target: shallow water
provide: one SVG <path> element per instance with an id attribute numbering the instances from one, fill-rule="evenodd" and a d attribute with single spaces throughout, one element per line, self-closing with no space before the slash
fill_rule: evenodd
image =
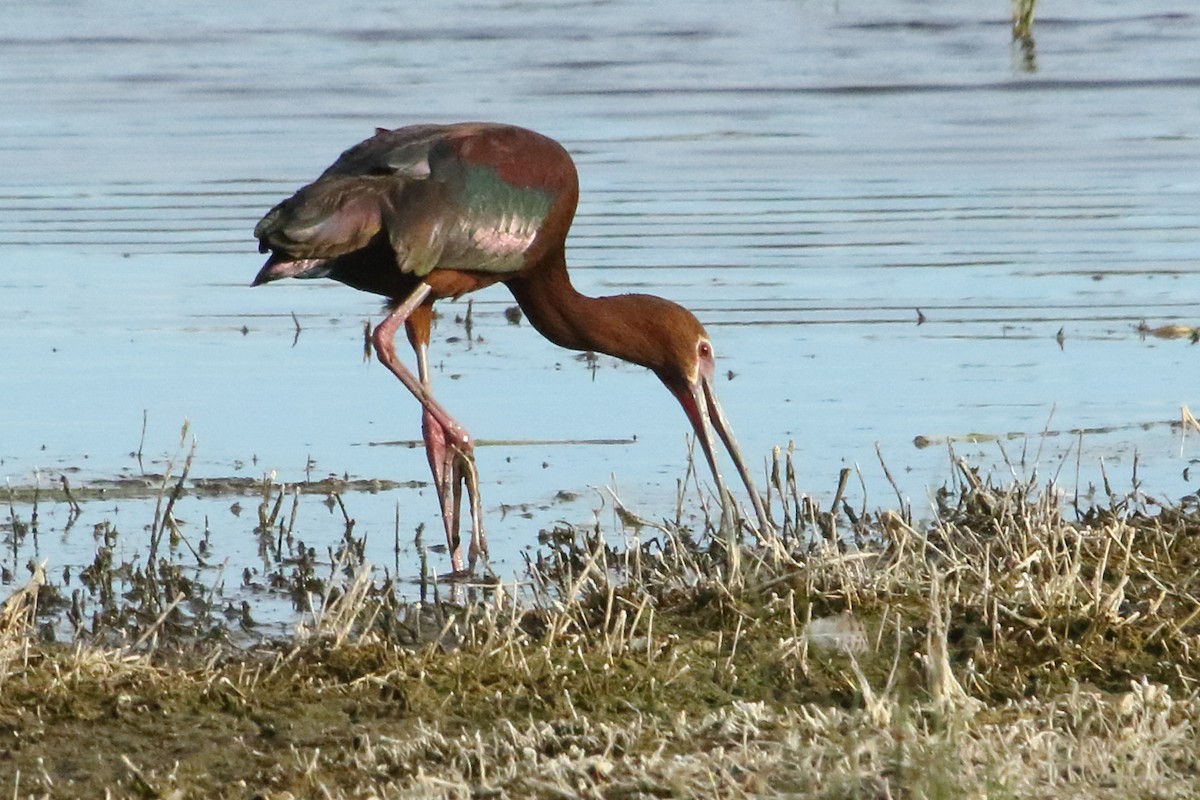
<path id="1" fill-rule="evenodd" d="M 247 287 L 262 260 L 249 233 L 261 213 L 378 126 L 477 118 L 516 122 L 561 139 L 580 165 L 583 195 L 569 250 L 577 286 L 591 294 L 635 290 L 664 294 L 692 308 L 715 335 L 723 405 L 754 464 L 794 440 L 801 490 L 828 499 L 843 465 L 861 468 L 850 489 L 856 505 L 894 502 L 875 447 L 919 515 L 950 472 L 945 444 L 918 449 L 913 440 L 958 437 L 954 453 L 1005 472 L 997 443 L 960 441 L 969 434 L 1006 435 L 1004 450 L 1019 466 L 1086 493 L 1104 468 L 1118 491 L 1139 479 L 1150 493 L 1172 500 L 1195 490 L 1196 440 L 1169 424 L 1195 396 L 1196 346 L 1138 334 L 1138 325 L 1200 324 L 1194 279 L 1200 195 L 1200 16 L 1179 0 L 1080 3 L 1038 19 L 1033 70 L 1009 40 L 1008 3 L 840 2 L 659 3 L 357 4 L 344 8 L 228 3 L 189 10 L 117 0 L 29 4 L 9 9 L 0 44 L 0 378 L 0 470 L 13 485 L 141 474 L 136 458 L 145 413 L 145 469 L 162 471 L 186 418 L 199 445 L 193 475 L 301 478 L 328 474 L 424 481 L 424 454 L 401 444 L 419 436 L 419 409 L 381 368 L 361 360 L 363 322 L 380 318 L 375 299 L 323 281 Z M 504 319 L 512 298 L 497 286 L 472 299 L 473 342 L 455 320 L 468 305 L 444 303 L 434 345 L 438 396 L 484 443 L 478 455 L 494 559 L 503 575 L 516 574 L 537 530 L 556 522 L 612 521 L 608 484 L 642 517 L 671 517 L 686 455 L 686 419 L 647 372 L 602 358 L 594 367 Z M 436 502 L 426 489 L 346 496 L 359 531 L 372 531 L 373 559 L 414 575 L 411 529 L 436 523 Z M 152 502 L 87 503 L 78 526 L 8 552 L 12 567 L 35 555 L 57 565 L 91 560 L 90 524 L 115 517 L 134 552 Z M 206 528 L 232 572 L 253 561 L 250 516 L 234 516 L 225 499 L 180 501 L 193 532 Z M 304 498 L 298 528 L 311 545 L 341 535 L 340 521 L 317 498 Z M 42 504 L 42 530 L 63 531 L 66 506 Z M 392 549 L 398 507 L 405 546 L 398 562 Z"/>

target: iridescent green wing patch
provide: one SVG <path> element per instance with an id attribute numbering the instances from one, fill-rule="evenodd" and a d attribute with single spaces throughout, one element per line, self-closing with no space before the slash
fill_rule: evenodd
<path id="1" fill-rule="evenodd" d="M 486 165 L 463 165 L 457 162 L 451 171 L 455 177 L 447 184 L 454 204 L 459 211 L 455 224 L 448 226 L 446 248 L 443 256 L 444 266 L 454 266 L 454 259 L 462 259 L 462 268 L 495 273 L 516 272 L 524 266 L 524 257 L 542 226 L 551 207 L 553 196 L 551 192 L 534 188 L 515 186 L 501 178 L 495 169 Z"/>

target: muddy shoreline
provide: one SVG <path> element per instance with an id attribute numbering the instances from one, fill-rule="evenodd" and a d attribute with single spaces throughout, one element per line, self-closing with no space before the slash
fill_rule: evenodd
<path id="1" fill-rule="evenodd" d="M 1182 504 L 1159 504 L 1137 489 L 1079 513 L 1065 510 L 1056 491 L 1030 483 L 992 484 L 963 463 L 941 492 L 936 520 L 916 523 L 905 508 L 821 510 L 782 475 L 772 494 L 777 533 L 760 541 L 746 536 L 734 561 L 711 530 L 661 526 L 618 547 L 594 530 L 546 530 L 525 585 L 477 587 L 455 597 L 442 585 L 425 602 L 409 603 L 350 554 L 290 635 L 242 645 L 230 634 L 247 624 L 237 613 L 201 619 L 173 569 L 144 566 L 126 616 L 95 632 L 82 624 L 70 640 L 49 641 L 47 621 L 72 614 L 45 573 L 11 595 L 0 611 L 0 780 L 16 796 L 264 797 L 589 796 L 613 798 L 790 794 L 797 797 L 918 796 L 948 792 L 1173 797 L 1200 790 L 1200 763 L 1191 744 L 1200 715 L 1196 684 L 1200 635 L 1200 522 L 1194 497 Z"/>

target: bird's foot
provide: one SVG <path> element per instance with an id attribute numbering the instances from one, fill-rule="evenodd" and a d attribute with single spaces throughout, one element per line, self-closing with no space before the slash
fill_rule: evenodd
<path id="1" fill-rule="evenodd" d="M 470 454 L 460 454 L 455 460 L 459 467 L 459 479 L 466 490 L 471 518 L 471 537 L 468 549 L 468 571 L 473 573 L 476 562 L 482 557 L 486 568 L 488 555 L 486 537 L 484 533 L 478 474 L 472 450 Z"/>
<path id="2" fill-rule="evenodd" d="M 489 570 L 479 575 L 474 569 L 468 568 L 451 571 L 438 576 L 439 582 L 451 585 L 469 585 L 475 587 L 494 587 L 499 585 L 499 577 Z"/>
<path id="3" fill-rule="evenodd" d="M 475 465 L 473 445 L 467 432 L 456 424 L 449 426 L 442 425 L 432 414 L 426 413 L 423 422 L 423 428 L 429 461 L 438 495 L 451 558 L 452 575 L 460 574 L 471 575 L 479 558 L 483 557 L 486 565 L 487 547 L 483 527 L 478 472 Z M 464 488 L 468 500 L 471 519 L 471 536 L 468 549 L 468 563 L 464 571 L 460 544 L 461 507 Z"/>
<path id="4" fill-rule="evenodd" d="M 439 582 L 452 584 L 459 583 L 464 583 L 471 579 L 473 571 L 459 568 L 438 576 Z"/>
<path id="5" fill-rule="evenodd" d="M 442 486 L 443 517 L 452 549 L 452 566 L 457 572 L 462 570 L 460 527 L 462 498 L 465 491 L 470 517 L 471 527 L 466 574 L 473 573 L 477 560 L 482 556 L 486 564 L 487 548 L 483 525 L 478 473 L 474 459 L 473 448 L 464 450 L 453 446 L 447 448 L 447 462 L 444 474 L 448 479 Z"/>

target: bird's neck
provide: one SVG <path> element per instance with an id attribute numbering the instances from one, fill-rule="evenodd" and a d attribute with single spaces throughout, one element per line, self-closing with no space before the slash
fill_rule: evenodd
<path id="1" fill-rule="evenodd" d="M 508 286 L 524 313 L 536 330 L 555 344 L 569 349 L 599 352 L 654 369 L 658 366 L 653 351 L 653 343 L 648 341 L 653 335 L 646 327 L 654 322 L 647 315 L 646 303 L 665 302 L 646 295 L 624 295 L 589 297 L 577 291 L 571 282 L 566 269 L 565 254 L 559 250 L 527 275 L 508 281 Z"/>

